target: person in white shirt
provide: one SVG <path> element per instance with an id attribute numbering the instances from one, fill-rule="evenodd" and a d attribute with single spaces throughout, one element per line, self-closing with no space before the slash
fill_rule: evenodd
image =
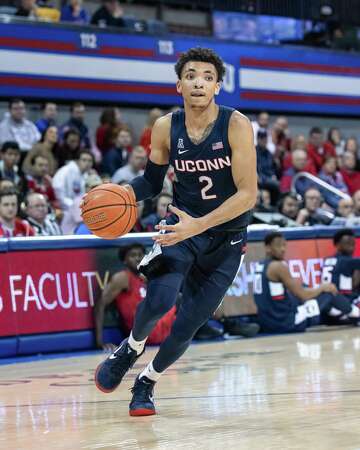
<path id="1" fill-rule="evenodd" d="M 44 195 L 39 193 L 32 192 L 26 195 L 25 201 L 27 218 L 27 219 L 30 224 L 34 230 L 36 236 L 52 236 L 61 235 L 62 233 L 59 226 L 54 218 L 49 215 L 49 204 L 47 199 Z"/>
<path id="2" fill-rule="evenodd" d="M 252 127 L 254 132 L 254 141 L 255 147 L 257 144 L 257 136 L 259 131 L 267 132 L 268 138 L 272 139 L 271 138 L 269 131 L 269 115 L 266 111 L 261 111 L 257 116 L 256 120 L 251 122 Z"/>
<path id="3" fill-rule="evenodd" d="M 13 141 L 17 142 L 23 155 L 31 149 L 35 143 L 36 143 L 40 140 L 41 136 L 39 131 L 35 124 L 26 119 L 26 107 L 24 102 L 20 99 L 12 99 L 9 103 L 9 113 L 0 124 L 0 145 L 7 141 Z"/>
<path id="4" fill-rule="evenodd" d="M 143 174 L 144 170 L 147 160 L 147 154 L 145 150 L 142 146 L 136 146 L 130 154 L 128 164 L 127 164 L 116 171 L 112 177 L 112 182 L 117 184 L 121 184 L 128 183 L 134 178 Z"/>
<path id="5" fill-rule="evenodd" d="M 94 164 L 94 158 L 91 152 L 87 150 L 80 150 L 77 160 L 71 161 L 56 172 L 53 178 L 53 186 L 56 196 L 60 203 L 62 209 L 66 210 L 72 206 L 76 197 L 85 193 L 85 183 L 87 176 L 91 171 Z"/>

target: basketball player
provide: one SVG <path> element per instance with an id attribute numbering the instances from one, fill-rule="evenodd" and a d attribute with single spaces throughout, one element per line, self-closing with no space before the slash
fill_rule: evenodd
<path id="1" fill-rule="evenodd" d="M 254 285 L 254 295 L 258 310 L 258 319 L 263 331 L 281 333 L 287 332 L 304 331 L 307 327 L 320 324 L 320 314 L 340 317 L 349 314 L 352 308 L 350 302 L 338 293 L 336 286 L 332 283 L 325 283 L 315 288 L 303 287 L 299 280 L 293 278 L 284 260 L 286 249 L 286 240 L 280 232 L 272 232 L 265 237 L 266 260 L 256 263 Z"/>
<path id="2" fill-rule="evenodd" d="M 181 55 L 175 66 L 178 79 L 176 86 L 177 92 L 183 96 L 185 108 L 159 118 L 153 126 L 151 140 L 151 152 L 144 175 L 133 180 L 129 189 L 133 190 L 137 201 L 156 196 L 161 192 L 165 175 L 170 163 L 174 168 L 175 174 L 173 206 L 168 206 L 171 214 L 166 223 L 156 226 L 160 233 L 154 238 L 155 244 L 151 253 L 145 256 L 139 267 L 149 279 L 146 298 L 137 308 L 134 326 L 130 335 L 98 368 L 95 376 L 97 387 L 105 392 L 112 392 L 119 384 L 126 373 L 143 353 L 146 340 L 158 320 L 172 308 L 182 285 L 183 299 L 170 333 L 154 358 L 137 378 L 132 389 L 133 396 L 130 405 L 130 415 L 135 416 L 156 414 L 153 399 L 153 389 L 161 374 L 185 352 L 197 330 L 205 323 L 218 307 L 239 269 L 243 256 L 246 240 L 246 230 L 257 195 L 256 156 L 253 141 L 253 131 L 249 120 L 236 110 L 215 104 L 215 96 L 219 93 L 225 70 L 223 62 L 213 50 L 204 48 L 192 48 Z"/>
<path id="3" fill-rule="evenodd" d="M 333 236 L 333 243 L 336 249 L 336 253 L 333 257 L 325 258 L 322 271 L 322 282 L 331 282 L 335 284 L 340 293 L 346 297 L 356 305 L 360 305 L 360 301 L 358 297 L 358 293 L 354 291 L 353 284 L 353 275 L 359 275 L 360 267 L 360 258 L 353 257 L 356 242 L 354 232 L 350 229 L 341 229 Z M 349 317 L 358 317 L 358 308 L 353 308 L 352 315 Z"/>

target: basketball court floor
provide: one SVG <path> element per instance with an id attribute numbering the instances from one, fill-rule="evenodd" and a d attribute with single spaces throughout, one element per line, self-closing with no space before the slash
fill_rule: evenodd
<path id="1" fill-rule="evenodd" d="M 94 368 L 105 356 L 99 352 L 89 355 L 27 362 L 0 366 L 0 450 L 75 450 L 90 449 L 113 450 L 143 450 L 147 449 L 170 450 L 229 450 L 233 449 L 250 450 L 304 450 L 360 450 L 360 328 L 319 329 L 303 334 L 259 338 L 250 340 L 241 339 L 215 343 L 193 345 L 180 361 L 165 374 L 156 387 L 158 416 L 134 418 L 128 416 L 129 389 L 135 376 L 146 361 L 153 356 L 155 348 L 148 351 L 115 393 L 103 394 L 96 389 L 93 383 Z"/>

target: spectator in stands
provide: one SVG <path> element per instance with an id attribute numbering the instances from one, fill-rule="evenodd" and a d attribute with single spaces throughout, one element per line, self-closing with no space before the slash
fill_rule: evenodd
<path id="1" fill-rule="evenodd" d="M 284 158 L 291 148 L 291 143 L 290 132 L 288 124 L 288 119 L 284 116 L 279 116 L 274 123 L 271 130 L 271 142 L 268 146 L 269 151 L 273 153 L 276 160 L 280 167 Z"/>
<path id="2" fill-rule="evenodd" d="M 115 142 L 118 135 L 121 124 L 121 111 L 117 108 L 106 108 L 102 113 L 100 117 L 100 125 L 96 131 L 96 144 L 104 157 L 106 152 L 115 146 Z"/>
<path id="3" fill-rule="evenodd" d="M 114 174 L 112 178 L 113 183 L 121 184 L 130 182 L 135 177 L 143 174 L 147 159 L 147 154 L 145 150 L 142 146 L 136 146 L 133 150 L 129 157 L 129 163 L 117 170 Z"/>
<path id="4" fill-rule="evenodd" d="M 81 138 L 79 131 L 76 129 L 70 129 L 64 133 L 64 138 L 63 143 L 54 149 L 54 155 L 59 168 L 68 162 L 76 159 L 78 154 L 80 150 Z"/>
<path id="5" fill-rule="evenodd" d="M 1 149 L 0 172 L 0 179 L 4 180 L 4 179 L 12 181 L 12 182 L 20 191 L 24 189 L 24 179 L 19 173 L 18 163 L 20 159 L 20 149 L 18 143 L 13 141 L 7 141 L 2 145 Z"/>
<path id="6" fill-rule="evenodd" d="M 325 155 L 325 161 L 318 176 L 321 179 L 330 185 L 343 192 L 348 194 L 348 189 L 341 174 L 337 169 L 337 162 L 335 156 Z"/>
<path id="7" fill-rule="evenodd" d="M 132 136 L 128 128 L 121 128 L 118 132 L 116 138 L 114 147 L 108 150 L 103 157 L 102 164 L 102 171 L 112 176 L 113 176 L 115 172 L 125 164 L 128 160 L 129 155 L 132 150 Z"/>
<path id="8" fill-rule="evenodd" d="M 271 205 L 271 195 L 269 191 L 265 189 L 258 189 L 257 195 L 257 199 L 256 204 L 254 210 L 256 212 L 260 212 L 271 213 L 275 212 L 275 208 Z"/>
<path id="9" fill-rule="evenodd" d="M 280 213 L 286 217 L 292 219 L 290 220 L 296 221 L 300 208 L 300 203 L 296 195 L 296 194 L 291 193 L 287 193 L 280 199 L 278 207 Z"/>
<path id="10" fill-rule="evenodd" d="M 359 190 L 354 193 L 352 199 L 353 197 L 354 207 L 354 214 L 356 217 L 360 217 L 360 190 Z"/>
<path id="11" fill-rule="evenodd" d="M 267 148 L 267 132 L 260 130 L 257 135 L 257 143 L 256 147 L 257 159 L 257 166 L 258 184 L 259 188 L 268 190 L 271 194 L 271 203 L 274 205 L 277 201 L 279 194 L 279 182 L 277 178 L 277 168 L 273 156 Z"/>
<path id="12" fill-rule="evenodd" d="M 303 172 L 307 172 L 313 174 L 315 171 L 311 162 L 308 160 L 306 151 L 299 149 L 292 151 L 291 160 L 292 164 L 283 174 L 280 181 L 280 192 L 288 192 L 291 190 L 293 179 L 297 173 Z M 304 178 L 300 178 L 296 183 L 296 188 L 298 192 L 302 195 L 312 182 Z"/>
<path id="13" fill-rule="evenodd" d="M 22 167 L 23 173 L 31 175 L 32 166 L 31 162 L 36 155 L 40 155 L 47 159 L 49 173 L 52 177 L 56 171 L 58 167 L 57 161 L 54 155 L 58 152 L 58 130 L 56 126 L 51 126 L 47 128 L 43 134 L 40 142 L 35 144 L 31 150 L 27 154 L 23 162 Z"/>
<path id="14" fill-rule="evenodd" d="M 348 151 L 354 153 L 357 159 L 360 155 L 359 154 L 359 148 L 357 139 L 355 137 L 351 137 L 346 140 L 344 152 Z"/>
<path id="15" fill-rule="evenodd" d="M 158 118 L 159 118 L 164 115 L 164 113 L 161 109 L 157 108 L 154 108 L 150 110 L 146 127 L 143 130 L 140 139 L 140 144 L 146 151 L 148 155 L 150 154 L 151 146 L 151 134 L 153 126 Z"/>
<path id="16" fill-rule="evenodd" d="M 142 220 L 142 224 L 145 231 L 150 232 L 155 231 L 155 226 L 163 219 L 167 216 L 168 212 L 168 207 L 172 200 L 172 196 L 165 193 L 161 193 L 158 197 L 156 201 L 156 212 L 149 215 Z"/>
<path id="17" fill-rule="evenodd" d="M 36 126 L 30 121 L 26 119 L 26 107 L 24 102 L 20 99 L 12 99 L 9 103 L 9 116 L 4 119 L 0 124 L 0 145 L 7 141 L 16 141 L 19 145 L 23 157 L 25 156 L 25 152 L 29 151 L 35 143 L 40 140 L 41 136 Z"/>
<path id="18" fill-rule="evenodd" d="M 263 331 L 273 333 L 281 333 L 305 331 L 306 327 L 320 324 L 320 315 L 334 315 L 340 316 L 351 313 L 352 309 L 351 302 L 338 293 L 336 286 L 331 283 L 324 283 L 315 288 L 304 287 L 298 279 L 293 277 L 287 264 L 285 264 L 286 241 L 282 234 L 277 232 L 272 232 L 265 237 L 265 243 L 266 259 L 257 263 L 255 269 L 254 297 L 258 310 L 258 319 Z"/>
<path id="19" fill-rule="evenodd" d="M 320 224 L 324 224 L 326 225 L 330 223 L 334 217 L 331 213 L 322 208 L 321 207 L 322 199 L 320 191 L 315 187 L 310 187 L 305 191 L 304 198 L 304 206 L 299 212 L 296 222 L 300 225 L 308 225 L 310 226 Z"/>
<path id="20" fill-rule="evenodd" d="M 75 197 L 71 206 L 67 209 L 64 212 L 63 218 L 61 223 L 61 227 L 63 234 L 87 234 L 91 234 L 90 230 L 88 230 L 82 219 L 81 214 L 80 204 L 82 200 L 83 194 L 80 194 Z M 97 186 L 102 185 L 102 180 L 98 174 L 94 172 L 88 175 L 85 181 L 85 191 L 86 193 Z M 82 223 L 87 230 L 87 232 L 81 231 L 83 232 L 77 233 L 76 230 Z"/>
<path id="21" fill-rule="evenodd" d="M 350 197 L 346 199 L 343 198 L 339 200 L 338 205 L 336 212 L 336 216 L 348 219 L 354 216 L 354 204 L 353 200 Z"/>
<path id="22" fill-rule="evenodd" d="M 66 132 L 72 129 L 76 129 L 80 134 L 80 147 L 82 148 L 91 149 L 91 143 L 88 126 L 84 122 L 86 111 L 85 105 L 80 102 L 76 102 L 72 104 L 70 111 L 71 115 L 69 120 L 61 126 L 61 135 L 65 137 Z"/>
<path id="23" fill-rule="evenodd" d="M 358 169 L 358 162 L 355 153 L 350 151 L 346 151 L 343 155 L 342 160 L 342 167 L 340 171 L 343 177 L 344 181 L 348 188 L 350 195 L 352 195 L 358 190 L 360 190 L 360 173 Z"/>
<path id="24" fill-rule="evenodd" d="M 336 157 L 336 153 L 334 148 L 330 147 L 324 148 L 324 143 L 323 132 L 321 128 L 317 127 L 313 127 L 310 131 L 309 136 L 309 142 L 307 148 L 308 157 L 313 164 L 317 172 L 321 169 L 325 161 L 325 156 L 329 155 L 335 157 Z"/>
<path id="25" fill-rule="evenodd" d="M 96 301 L 94 310 L 95 324 L 96 346 L 108 351 L 113 349 L 115 345 L 108 343 L 104 343 L 103 338 L 104 312 L 106 307 L 115 301 L 117 311 L 119 315 L 121 330 L 128 336 L 133 326 L 137 304 L 145 298 L 146 292 L 146 283 L 143 277 L 138 271 L 137 267 L 141 260 L 145 254 L 145 249 L 141 244 L 135 243 L 125 248 L 120 248 L 119 253 L 119 257 L 124 263 L 122 270 L 116 273 L 111 277 L 110 282 L 106 285 L 100 298 Z M 160 344 L 168 335 L 175 318 L 176 310 L 175 305 L 169 312 L 158 321 L 149 337 L 147 342 L 153 344 Z"/>
<path id="26" fill-rule="evenodd" d="M 146 230 L 144 227 L 142 222 L 144 209 L 144 201 L 139 201 L 141 202 L 137 202 L 137 220 L 133 228 L 130 232 L 135 233 L 145 232 Z"/>
<path id="27" fill-rule="evenodd" d="M 102 0 L 103 5 L 97 10 L 95 12 L 91 19 L 91 24 L 96 25 L 102 27 L 125 27 L 125 21 L 123 17 L 124 13 L 122 8 L 118 0 Z"/>
<path id="28" fill-rule="evenodd" d="M 307 147 L 307 143 L 306 138 L 303 134 L 298 134 L 300 135 L 296 135 L 291 144 L 291 150 L 301 149 L 306 151 Z"/>
<path id="29" fill-rule="evenodd" d="M 90 20 L 89 14 L 86 9 L 82 7 L 83 1 L 81 0 L 68 0 L 66 5 L 64 5 L 61 11 L 61 16 L 60 20 L 63 22 L 70 22 L 80 24 L 88 24 Z"/>
<path id="30" fill-rule="evenodd" d="M 334 150 L 338 158 L 340 156 L 344 153 L 345 141 L 341 138 L 341 134 L 339 129 L 335 127 L 333 127 L 328 130 L 327 140 L 324 144 L 325 153 L 332 153 Z"/>
<path id="31" fill-rule="evenodd" d="M 34 230 L 36 235 L 43 236 L 56 236 L 62 234 L 59 226 L 54 218 L 49 215 L 49 206 L 47 198 L 43 195 L 39 193 L 32 192 L 28 193 L 25 199 L 26 215 L 28 221 Z"/>
<path id="32" fill-rule="evenodd" d="M 56 121 L 58 113 L 56 103 L 50 102 L 48 102 L 44 104 L 43 109 L 43 116 L 38 121 L 34 122 L 42 136 L 46 130 L 51 126 L 56 126 Z"/>
<path id="33" fill-rule="evenodd" d="M 267 135 L 267 145 L 268 143 L 269 139 L 271 143 L 271 137 L 268 129 L 269 127 L 269 115 L 266 111 L 261 111 L 257 116 L 256 120 L 251 122 L 254 134 L 254 144 L 257 145 L 257 136 L 259 131 L 265 132 Z"/>
<path id="34" fill-rule="evenodd" d="M 27 189 L 29 193 L 38 193 L 44 195 L 49 202 L 52 208 L 56 209 L 59 208 L 59 204 L 56 198 L 55 192 L 52 186 L 52 182 L 51 178 L 49 174 L 49 163 L 47 157 L 39 154 L 33 156 L 30 162 L 31 167 L 30 174 L 26 176 L 27 184 Z"/>
<path id="35" fill-rule="evenodd" d="M 76 197 L 85 193 L 85 181 L 94 164 L 94 157 L 88 150 L 81 150 L 78 155 L 77 159 L 75 161 L 71 161 L 66 165 L 60 168 L 55 174 L 53 181 L 53 186 L 56 196 L 60 203 L 61 208 L 65 210 L 71 207 Z"/>
<path id="36" fill-rule="evenodd" d="M 38 8 L 36 4 L 36 0 L 21 0 L 20 5 L 15 14 L 16 16 L 25 17 L 29 19 L 37 19 L 38 17 Z"/>
<path id="37" fill-rule="evenodd" d="M 34 236 L 34 230 L 26 220 L 22 220 L 17 217 L 18 207 L 18 198 L 16 190 L 11 188 L 0 190 L 0 237 L 11 238 L 9 237 L 30 236 Z"/>

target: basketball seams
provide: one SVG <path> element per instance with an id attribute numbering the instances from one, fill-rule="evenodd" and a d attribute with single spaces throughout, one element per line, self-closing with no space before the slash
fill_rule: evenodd
<path id="1" fill-rule="evenodd" d="M 122 218 L 125 214 L 127 210 L 128 209 L 124 208 L 123 213 L 118 216 L 111 222 L 106 224 L 99 228 L 90 228 L 92 232 L 93 231 L 100 231 L 112 225 L 117 221 Z M 132 208 L 134 208 L 134 205 L 126 205 L 129 206 Z M 130 216 L 131 218 L 131 215 Z M 120 237 L 120 234 L 119 235 Z"/>
<path id="2" fill-rule="evenodd" d="M 101 209 L 109 207 L 119 206 L 123 206 L 127 207 L 128 206 L 132 207 L 135 205 L 123 203 L 116 203 L 114 204 L 108 204 L 99 206 L 95 206 L 83 211 L 83 215 L 94 210 Z"/>
<path id="3" fill-rule="evenodd" d="M 110 189 L 100 188 L 96 188 L 92 191 L 94 192 L 98 192 L 101 191 L 105 192 L 109 192 L 121 197 L 124 200 L 123 194 L 120 193 Z M 128 199 L 130 202 L 131 204 L 131 199 L 128 193 L 126 192 L 125 192 L 128 197 Z"/>

